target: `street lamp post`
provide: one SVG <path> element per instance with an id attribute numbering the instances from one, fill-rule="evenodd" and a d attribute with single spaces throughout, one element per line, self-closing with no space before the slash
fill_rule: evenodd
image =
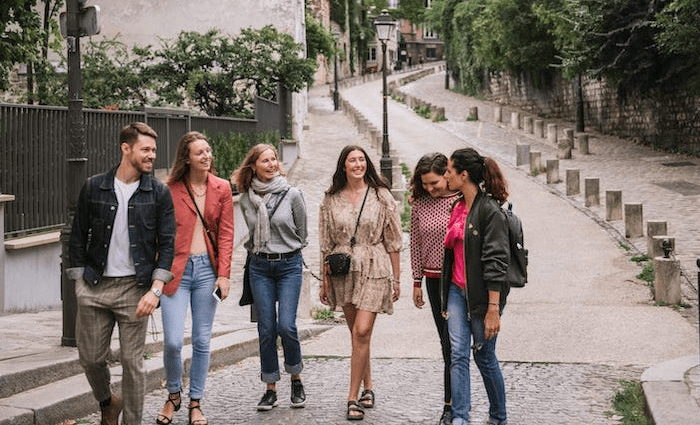
<path id="1" fill-rule="evenodd" d="M 395 23 L 389 15 L 385 8 L 380 15 L 375 18 L 374 24 L 378 38 L 382 46 L 382 75 L 383 89 L 382 93 L 383 99 L 383 126 L 382 149 L 382 155 L 380 162 L 381 173 L 386 180 L 390 187 L 393 187 L 392 168 L 392 161 L 389 155 L 388 120 L 387 107 L 387 66 L 386 51 L 387 43 L 391 36 Z"/>
<path id="2" fill-rule="evenodd" d="M 334 65 L 334 90 L 333 94 L 334 110 L 337 111 L 340 109 L 339 101 L 338 80 L 338 39 L 340 36 L 339 32 L 334 31 L 333 34 L 335 38 L 335 42 Z"/>

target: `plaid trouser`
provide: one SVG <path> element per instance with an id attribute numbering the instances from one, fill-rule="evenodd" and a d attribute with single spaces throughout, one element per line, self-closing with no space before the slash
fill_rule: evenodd
<path id="1" fill-rule="evenodd" d="M 122 390 L 123 410 L 122 425 L 141 425 L 145 391 L 145 374 L 143 366 L 143 359 L 148 318 L 135 318 L 135 312 L 139 301 L 148 289 L 138 286 L 136 278 L 132 277 L 114 278 L 103 277 L 96 286 L 89 285 L 82 278 L 76 281 L 76 295 L 78 308 L 76 322 L 77 344 L 80 362 L 97 400 L 102 401 L 111 397 L 109 364 L 110 342 L 115 323 L 119 325 L 120 359 L 122 370 Z"/>

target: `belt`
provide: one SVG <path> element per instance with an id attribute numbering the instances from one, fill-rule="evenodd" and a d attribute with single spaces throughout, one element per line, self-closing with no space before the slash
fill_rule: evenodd
<path id="1" fill-rule="evenodd" d="M 264 253 L 262 252 L 254 254 L 255 256 L 266 259 L 269 261 L 279 261 L 282 259 L 286 259 L 291 258 L 295 256 L 300 253 L 300 249 L 291 252 L 285 253 Z"/>

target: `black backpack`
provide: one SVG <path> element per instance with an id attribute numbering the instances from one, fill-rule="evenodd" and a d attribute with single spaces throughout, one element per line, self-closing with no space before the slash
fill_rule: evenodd
<path id="1" fill-rule="evenodd" d="M 506 215 L 509 228 L 510 252 L 510 262 L 507 271 L 507 281 L 511 287 L 519 288 L 524 287 L 527 282 L 528 251 L 524 246 L 524 237 L 521 219 L 512 211 L 513 204 L 508 201 L 508 207 L 503 209 Z"/>

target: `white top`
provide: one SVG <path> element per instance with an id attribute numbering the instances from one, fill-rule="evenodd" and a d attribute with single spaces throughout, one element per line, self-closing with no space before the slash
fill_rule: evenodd
<path id="1" fill-rule="evenodd" d="M 136 273 L 132 257 L 130 251 L 130 241 L 128 227 L 128 204 L 129 200 L 139 186 L 140 180 L 127 184 L 120 181 L 115 176 L 114 183 L 114 187 L 118 205 L 111 236 L 106 264 L 103 275 L 107 277 L 123 277 L 137 274 Z"/>

